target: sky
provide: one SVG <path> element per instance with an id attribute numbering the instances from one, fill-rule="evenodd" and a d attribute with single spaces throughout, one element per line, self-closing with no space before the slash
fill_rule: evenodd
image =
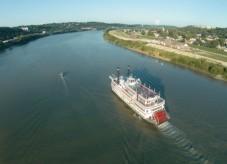
<path id="1" fill-rule="evenodd" d="M 180 27 L 191 25 L 221 27 L 227 27 L 227 22 L 226 18 L 227 14 L 227 0 L 110 0 L 38 0 L 0 0 L 0 27 L 5 26 L 12 27 L 22 25 L 36 25 L 50 23 L 73 22 L 87 22 L 92 21 L 110 23 L 139 24 L 154 25 L 172 25 Z"/>

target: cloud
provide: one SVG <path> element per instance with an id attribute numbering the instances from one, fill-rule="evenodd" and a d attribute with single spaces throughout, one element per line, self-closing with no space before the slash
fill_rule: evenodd
<path id="1" fill-rule="evenodd" d="M 155 25 L 159 25 L 160 24 L 160 20 L 158 19 L 157 18 L 154 22 Z"/>

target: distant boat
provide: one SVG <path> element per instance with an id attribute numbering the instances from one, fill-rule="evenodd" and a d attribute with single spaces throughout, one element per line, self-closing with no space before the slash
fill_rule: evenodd
<path id="1" fill-rule="evenodd" d="M 64 78 L 64 73 L 62 72 L 60 72 L 59 76 L 62 78 Z"/>

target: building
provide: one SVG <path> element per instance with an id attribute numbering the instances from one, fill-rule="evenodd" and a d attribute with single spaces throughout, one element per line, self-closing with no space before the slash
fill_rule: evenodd
<path id="1" fill-rule="evenodd" d="M 28 31 L 28 27 L 21 27 L 22 30 L 27 31 Z"/>

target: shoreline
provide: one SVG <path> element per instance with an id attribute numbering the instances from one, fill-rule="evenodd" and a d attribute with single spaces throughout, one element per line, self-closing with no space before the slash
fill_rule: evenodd
<path id="1" fill-rule="evenodd" d="M 28 44 L 28 43 L 36 40 L 42 38 L 55 35 L 70 33 L 78 32 L 89 31 L 87 30 L 75 30 L 75 31 L 59 32 L 52 33 L 40 34 L 34 34 L 28 35 L 25 37 L 24 38 L 13 41 L 6 43 L 0 43 L 0 53 L 6 50 L 15 46 L 18 46 Z"/>
<path id="2" fill-rule="evenodd" d="M 185 68 L 189 69 L 198 73 L 201 73 L 212 78 L 213 79 L 222 81 L 226 83 L 227 82 L 227 78 L 222 77 L 220 74 L 218 74 L 215 76 L 208 72 L 201 70 L 198 69 L 198 68 L 187 66 L 185 64 L 177 62 L 175 62 L 170 59 L 166 57 L 160 56 L 159 50 L 165 53 L 171 53 L 173 52 L 164 51 L 166 50 L 158 49 L 153 47 L 151 48 L 155 51 L 157 51 L 157 53 L 151 54 L 149 51 L 143 50 L 136 48 L 132 48 L 128 46 L 123 45 L 118 42 L 114 42 L 113 40 L 107 38 L 109 37 L 105 35 L 111 35 L 109 36 L 114 37 L 119 40 L 124 41 L 139 42 L 129 38 L 129 40 L 127 40 L 128 38 L 117 37 L 115 34 L 114 36 L 109 33 L 109 31 L 105 31 L 107 32 L 104 32 L 104 38 L 111 43 L 112 43 L 121 47 L 123 47 L 130 50 L 141 54 L 144 55 L 165 61 L 172 63 Z M 196 59 L 200 60 L 197 58 L 189 57 L 187 58 L 192 58 L 196 60 Z M 180 55 L 182 56 L 184 56 L 185 55 Z M 143 45 L 146 46 L 146 45 L 147 44 Z M 177 54 L 178 55 L 179 57 L 179 54 Z"/>
<path id="3" fill-rule="evenodd" d="M 146 46 L 154 48 L 154 49 L 168 52 L 173 53 L 184 56 L 186 56 L 197 59 L 204 59 L 210 62 L 214 63 L 218 63 L 222 64 L 222 65 L 227 67 L 227 62 L 225 62 L 221 60 L 219 60 L 212 58 L 200 55 L 196 53 L 194 53 L 190 51 L 185 51 L 173 48 L 158 44 L 153 43 L 152 44 L 150 39 L 140 39 L 132 38 L 121 36 L 114 31 L 113 30 L 109 31 L 109 34 L 119 39 L 121 39 L 127 41 L 140 41 L 146 43 Z"/>
<path id="4" fill-rule="evenodd" d="M 2 52 L 13 47 L 17 46 L 24 45 L 32 41 L 34 41 L 41 38 L 48 36 L 50 35 L 31 35 L 29 36 L 28 36 L 22 39 L 9 42 L 10 43 L 3 43 L 0 48 L 0 52 Z"/>

